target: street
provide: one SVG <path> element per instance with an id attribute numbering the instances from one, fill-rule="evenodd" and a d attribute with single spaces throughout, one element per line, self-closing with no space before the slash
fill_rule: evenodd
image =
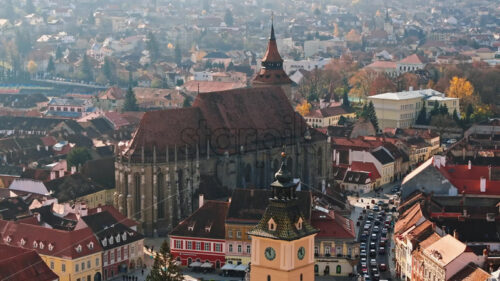
<path id="1" fill-rule="evenodd" d="M 365 194 L 361 194 L 360 197 L 352 196 L 348 196 L 348 200 L 353 207 L 351 218 L 356 224 L 356 231 L 360 244 L 360 262 L 358 268 L 358 272 L 362 278 L 358 280 L 372 281 L 373 280 L 391 280 L 394 275 L 394 266 L 392 249 L 393 245 L 391 237 L 393 226 L 395 219 L 394 209 L 397 197 L 395 194 L 391 194 L 391 189 L 400 183 L 392 183 L 383 187 L 377 192 L 370 192 Z"/>

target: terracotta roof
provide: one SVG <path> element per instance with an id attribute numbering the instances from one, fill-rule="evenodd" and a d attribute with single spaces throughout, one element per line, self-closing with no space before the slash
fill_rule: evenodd
<path id="1" fill-rule="evenodd" d="M 409 228 L 416 224 L 419 220 L 423 218 L 423 215 L 420 203 L 417 203 L 410 208 L 401 215 L 399 217 L 395 225 L 394 230 L 394 235 L 401 234 L 404 232 Z"/>
<path id="2" fill-rule="evenodd" d="M 367 172 L 369 172 L 370 180 L 375 181 L 380 178 L 381 178 L 381 176 L 376 167 L 373 163 L 365 162 L 365 163 L 357 161 L 353 161 L 350 166 L 352 171 Z"/>
<path id="3" fill-rule="evenodd" d="M 263 58 L 262 59 L 263 62 L 283 62 L 283 60 L 280 55 L 278 49 L 275 37 L 274 31 L 274 27 L 272 24 L 271 29 L 271 33 L 270 38 L 268 44 L 267 50 Z"/>
<path id="4" fill-rule="evenodd" d="M 172 236 L 195 237 L 200 238 L 221 239 L 225 239 L 225 220 L 229 206 L 229 202 L 211 201 L 205 201 L 202 207 L 198 209 L 190 216 L 184 220 L 171 231 L 169 235 Z"/>
<path id="5" fill-rule="evenodd" d="M 338 137 L 340 138 L 332 138 L 332 145 L 337 146 L 344 146 L 346 147 L 355 149 L 356 148 L 373 148 L 378 147 L 383 145 L 383 142 L 380 140 L 372 140 L 360 138 L 342 138 Z"/>
<path id="6" fill-rule="evenodd" d="M 428 237 L 425 240 L 421 241 L 419 245 L 421 250 L 427 249 L 426 248 L 434 243 L 440 239 L 441 239 L 441 236 L 434 232 Z"/>
<path id="7" fill-rule="evenodd" d="M 48 228 L 41 226 L 10 221 L 6 221 L 0 220 L 0 243 L 6 244 L 7 239 L 12 240 L 8 244 L 14 246 L 35 250 L 40 254 L 51 256 L 55 256 L 63 258 L 74 259 L 82 257 L 102 251 L 100 245 L 94 236 L 90 228 L 85 228 L 73 231 L 65 231 Z M 81 251 L 77 251 L 77 245 L 81 245 Z M 43 250 L 40 246 L 41 242 L 43 245 Z M 36 249 L 34 243 L 36 241 Z M 24 246 L 22 242 L 24 239 Z M 53 248 L 49 247 L 50 244 Z"/>
<path id="8" fill-rule="evenodd" d="M 490 180 L 489 175 L 489 170 L 488 166 L 482 166 L 472 165 L 470 170 L 468 169 L 468 165 L 448 165 L 446 166 L 441 166 L 439 170 L 458 190 L 459 193 L 474 194 L 496 195 L 500 195 L 500 189 L 496 188 L 496 187 L 500 186 L 500 180 Z M 480 181 L 481 177 L 486 178 L 486 191 L 481 193 L 480 186 Z"/>
<path id="9" fill-rule="evenodd" d="M 115 86 L 116 87 L 112 87 L 105 91 L 98 94 L 99 99 L 115 100 L 124 99 L 125 95 L 124 91 L 120 88 Z"/>
<path id="10" fill-rule="evenodd" d="M 47 265 L 35 251 L 13 246 L 5 245 L 0 244 L 0 279 L 3 281 L 23 281 L 27 280 L 48 281 L 58 280 L 59 278 Z"/>
<path id="11" fill-rule="evenodd" d="M 470 263 L 450 278 L 449 281 L 485 281 L 489 280 L 490 277 L 493 277 L 489 273 L 485 271 L 473 263 Z"/>
<path id="12" fill-rule="evenodd" d="M 320 109 L 315 110 L 309 113 L 306 117 L 320 117 L 324 118 L 328 117 L 335 116 L 352 113 L 352 110 L 347 110 L 343 108 L 345 107 L 339 106 L 336 106 L 332 107 L 328 107 Z"/>
<path id="13" fill-rule="evenodd" d="M 355 239 L 356 236 L 354 223 L 353 221 L 335 213 L 332 210 L 327 213 L 317 210 L 312 210 L 311 225 L 315 228 L 320 230 L 316 237 L 321 238 L 344 239 Z"/>
<path id="14" fill-rule="evenodd" d="M 119 129 L 120 127 L 130 125 L 130 124 L 126 119 L 121 116 L 123 115 L 117 112 L 106 112 L 105 111 L 104 116 L 113 126 L 115 130 Z"/>
<path id="15" fill-rule="evenodd" d="M 197 92 L 203 93 L 223 91 L 241 88 L 246 88 L 246 82 L 231 82 L 209 81 L 203 81 L 191 80 L 187 82 L 182 86 L 186 91 L 194 93 Z"/>
<path id="16" fill-rule="evenodd" d="M 376 61 L 366 66 L 366 68 L 382 68 L 387 69 L 389 68 L 396 69 L 396 63 L 391 61 Z"/>
<path id="17" fill-rule="evenodd" d="M 417 54 L 413 54 L 399 61 L 398 62 L 398 63 L 407 64 L 421 64 L 423 63 L 419 56 Z"/>
<path id="18" fill-rule="evenodd" d="M 458 240 L 452 236 L 448 234 L 437 241 L 430 245 L 423 251 L 424 255 L 431 258 L 440 265 L 444 267 L 454 260 L 463 253 L 464 253 L 466 249 L 466 245 Z"/>

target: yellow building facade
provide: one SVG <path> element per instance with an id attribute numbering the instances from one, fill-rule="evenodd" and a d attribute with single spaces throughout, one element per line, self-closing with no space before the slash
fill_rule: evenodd
<path id="1" fill-rule="evenodd" d="M 95 208 L 101 206 L 108 205 L 112 205 L 113 203 L 113 195 L 116 190 L 116 189 L 112 188 L 114 189 L 107 189 L 83 196 L 78 198 L 77 201 L 84 202 L 86 202 L 88 208 Z"/>
<path id="2" fill-rule="evenodd" d="M 53 271 L 58 275 L 60 281 L 87 281 L 89 280 L 94 281 L 103 280 L 96 278 L 100 278 L 102 270 L 102 265 L 101 260 L 102 252 L 98 252 L 93 254 L 76 259 L 70 259 L 53 256 L 45 255 L 40 254 L 41 258 L 48 266 Z"/>

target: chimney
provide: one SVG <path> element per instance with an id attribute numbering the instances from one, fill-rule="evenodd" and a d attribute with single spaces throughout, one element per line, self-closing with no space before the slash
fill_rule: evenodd
<path id="1" fill-rule="evenodd" d="M 337 152 L 336 161 L 335 159 L 336 163 L 336 167 L 337 166 L 339 165 L 339 161 L 340 155 L 339 154 L 341 153 Z"/>
<path id="2" fill-rule="evenodd" d="M 485 177 L 481 177 L 480 180 L 480 192 L 486 192 L 486 179 Z"/>
<path id="3" fill-rule="evenodd" d="M 199 196 L 199 207 L 200 209 L 203 205 L 204 203 L 204 196 L 205 195 L 201 194 Z"/>
<path id="4" fill-rule="evenodd" d="M 63 170 L 59 170 L 59 177 L 64 177 L 64 175 L 65 171 Z"/>
<path id="5" fill-rule="evenodd" d="M 41 222 L 41 217 L 40 213 L 37 212 L 33 214 L 35 215 L 38 222 Z"/>
<path id="6" fill-rule="evenodd" d="M 471 161 L 470 159 L 468 162 L 468 170 L 471 170 L 472 166 Z"/>
<path id="7" fill-rule="evenodd" d="M 349 165 L 353 164 L 352 163 L 352 149 L 349 149 Z"/>
<path id="8" fill-rule="evenodd" d="M 51 171 L 50 174 L 50 180 L 52 180 L 56 179 L 56 172 L 55 171 Z"/>
<path id="9" fill-rule="evenodd" d="M 72 166 L 71 169 L 71 174 L 75 174 L 76 172 L 76 166 Z"/>

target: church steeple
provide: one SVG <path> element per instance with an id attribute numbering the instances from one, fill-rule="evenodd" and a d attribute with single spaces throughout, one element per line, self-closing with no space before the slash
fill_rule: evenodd
<path id="1" fill-rule="evenodd" d="M 274 26 L 274 21 L 272 18 L 271 26 L 271 30 L 267 48 L 266 52 L 261 62 L 261 68 L 259 72 L 255 78 L 254 77 L 253 83 L 257 85 L 276 85 L 291 84 L 292 82 L 288 76 L 283 69 L 283 59 L 279 53 L 275 35 Z"/>

